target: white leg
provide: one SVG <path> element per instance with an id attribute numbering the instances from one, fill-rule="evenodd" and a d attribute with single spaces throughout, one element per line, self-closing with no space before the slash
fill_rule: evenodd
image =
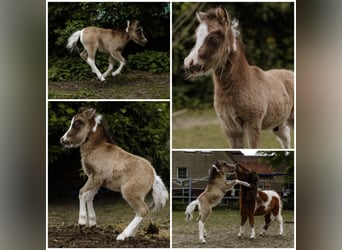
<path id="1" fill-rule="evenodd" d="M 112 74 L 112 76 L 116 76 L 116 75 L 120 74 L 121 71 L 125 64 L 125 62 L 121 61 L 120 60 L 120 64 L 116 71 L 115 70 Z"/>
<path id="2" fill-rule="evenodd" d="M 93 205 L 93 200 L 96 193 L 96 191 L 89 191 L 88 193 L 87 191 L 86 203 L 88 211 L 89 228 L 96 225 L 96 216 L 95 211 Z"/>
<path id="3" fill-rule="evenodd" d="M 199 241 L 202 243 L 206 243 L 206 241 L 204 237 L 205 231 L 204 224 L 200 219 L 198 223 L 199 231 Z"/>
<path id="4" fill-rule="evenodd" d="M 281 214 L 278 214 L 276 217 L 276 218 L 278 221 L 280 225 L 280 228 L 279 235 L 283 235 L 283 219 Z"/>
<path id="5" fill-rule="evenodd" d="M 250 184 L 246 182 L 238 180 L 234 180 L 236 181 L 236 184 L 240 184 L 247 187 L 250 187 Z"/>
<path id="6" fill-rule="evenodd" d="M 109 64 L 107 71 L 103 74 L 104 79 L 106 76 L 107 78 L 107 75 L 111 72 L 113 68 L 113 64 Z"/>
<path id="7" fill-rule="evenodd" d="M 251 234 L 250 238 L 253 239 L 255 238 L 255 232 L 254 227 L 252 227 Z"/>
<path id="8" fill-rule="evenodd" d="M 105 79 L 102 75 L 100 71 L 98 69 L 95 64 L 95 61 L 92 59 L 88 57 L 87 59 L 87 63 L 89 64 L 92 69 L 93 72 L 96 73 L 97 76 L 99 80 L 104 81 Z"/>
<path id="9" fill-rule="evenodd" d="M 283 124 L 278 126 L 277 130 L 273 130 L 274 133 L 277 137 L 282 146 L 282 148 L 286 148 L 284 149 L 290 148 L 291 139 L 291 135 L 289 126 L 285 124 Z"/>
<path id="10" fill-rule="evenodd" d="M 86 205 L 85 198 L 84 194 L 80 194 L 79 197 L 79 217 L 78 224 L 81 225 L 86 225 L 87 223 L 87 216 Z"/>
<path id="11" fill-rule="evenodd" d="M 238 235 L 238 237 L 241 237 L 243 233 L 243 227 L 241 224 L 240 229 Z"/>
<path id="12" fill-rule="evenodd" d="M 136 215 L 132 221 L 130 223 L 124 230 L 121 234 L 117 236 L 117 240 L 125 240 L 127 237 L 134 236 L 138 227 L 141 222 L 143 218 L 139 216 Z"/>

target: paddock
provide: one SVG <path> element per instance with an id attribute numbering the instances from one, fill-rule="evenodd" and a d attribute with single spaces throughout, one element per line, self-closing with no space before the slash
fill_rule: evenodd
<path id="1" fill-rule="evenodd" d="M 261 216 L 256 216 L 255 219 L 256 238 L 253 240 L 249 239 L 249 233 L 245 233 L 240 239 L 236 236 L 239 230 L 240 220 L 239 210 L 235 209 L 229 209 L 222 207 L 214 208 L 214 209 L 212 214 L 206 225 L 208 234 L 208 239 L 206 244 L 200 243 L 198 240 L 198 234 L 188 232 L 196 232 L 198 228 L 197 221 L 185 222 L 184 217 L 184 211 L 172 211 L 172 247 L 175 248 L 293 248 L 295 231 L 294 212 L 293 210 L 283 210 L 284 226 L 284 236 L 278 236 L 278 227 L 271 226 L 265 236 L 258 236 L 265 219 Z M 195 217 L 197 212 L 194 212 Z"/>

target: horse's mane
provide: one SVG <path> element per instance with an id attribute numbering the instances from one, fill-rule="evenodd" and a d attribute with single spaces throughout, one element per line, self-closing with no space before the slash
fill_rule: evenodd
<path id="1" fill-rule="evenodd" d="M 213 182 L 217 177 L 218 176 L 220 175 L 220 172 L 218 172 L 218 167 L 217 169 L 213 167 L 211 167 L 211 169 L 208 180 L 209 185 L 210 183 L 214 183 Z"/>
<path id="2" fill-rule="evenodd" d="M 102 127 L 103 133 L 104 136 L 107 142 L 111 144 L 115 144 L 116 146 L 116 142 L 113 139 L 109 131 L 107 123 L 104 119 L 101 119 L 101 122 L 100 126 Z"/>
<path id="3" fill-rule="evenodd" d="M 116 146 L 116 142 L 113 139 L 109 131 L 108 126 L 106 122 L 102 117 L 101 119 L 101 123 L 99 124 L 98 125 L 99 128 L 102 128 L 103 134 L 105 138 L 108 143 L 115 144 Z M 80 113 L 84 112 L 86 110 L 91 109 L 88 107 L 80 107 L 77 112 Z M 95 115 L 95 117 L 99 115 L 97 112 Z"/>

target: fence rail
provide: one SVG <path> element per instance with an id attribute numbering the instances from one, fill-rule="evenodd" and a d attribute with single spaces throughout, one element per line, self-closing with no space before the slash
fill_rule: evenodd
<path id="1" fill-rule="evenodd" d="M 172 199 L 175 200 L 181 201 L 185 203 L 189 203 L 197 198 L 199 194 L 203 192 L 206 186 L 208 178 L 204 178 L 196 179 L 189 178 L 187 179 L 172 179 Z M 281 181 L 270 180 L 266 179 L 259 180 L 259 188 L 264 189 L 273 189 L 279 193 L 282 198 L 283 202 L 291 202 L 292 205 L 294 201 L 294 183 Z M 222 200 L 221 204 L 226 204 L 230 202 L 236 202 L 239 198 L 239 185 L 236 185 L 234 189 L 230 191 L 228 191 Z"/>

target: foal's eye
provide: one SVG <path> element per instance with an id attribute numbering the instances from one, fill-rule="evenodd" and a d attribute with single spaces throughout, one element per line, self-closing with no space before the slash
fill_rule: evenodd
<path id="1" fill-rule="evenodd" d="M 80 129 L 80 128 L 83 124 L 83 122 L 79 120 L 75 121 L 73 124 L 73 128 L 76 129 Z"/>
<path id="2" fill-rule="evenodd" d="M 141 29 L 137 29 L 139 30 L 136 30 L 136 33 L 140 35 L 142 33 Z"/>
<path id="3" fill-rule="evenodd" d="M 209 38 L 209 42 L 213 43 L 217 43 L 218 38 L 216 37 L 218 36 L 212 36 Z"/>

